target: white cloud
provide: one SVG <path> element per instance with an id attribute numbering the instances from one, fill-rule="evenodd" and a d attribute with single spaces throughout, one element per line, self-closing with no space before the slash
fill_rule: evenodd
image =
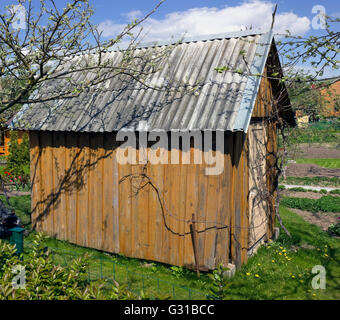
<path id="1" fill-rule="evenodd" d="M 143 41 L 159 41 L 169 39 L 172 37 L 179 39 L 184 35 L 191 36 L 229 32 L 243 30 L 247 27 L 251 26 L 255 29 L 269 30 L 272 19 L 272 13 L 274 9 L 274 4 L 270 2 L 261 0 L 248 0 L 237 6 L 226 6 L 222 8 L 209 7 L 195 8 L 180 12 L 173 12 L 166 15 L 164 19 L 157 20 L 151 17 L 143 23 L 143 32 L 145 35 Z M 292 12 L 276 14 L 275 31 L 283 34 L 288 28 L 293 35 L 301 35 L 309 31 L 311 22 L 307 17 L 301 17 Z M 125 27 L 123 24 L 117 24 L 111 20 L 106 20 L 99 25 L 99 27 L 105 37 L 114 36 Z M 133 11 L 124 15 L 130 17 L 141 16 L 141 11 Z"/>
<path id="2" fill-rule="evenodd" d="M 123 13 L 122 16 L 128 17 L 126 18 L 130 21 L 134 21 L 134 20 L 139 18 L 143 16 L 143 15 L 142 11 L 138 10 L 135 10 L 131 11 L 127 13 Z"/>

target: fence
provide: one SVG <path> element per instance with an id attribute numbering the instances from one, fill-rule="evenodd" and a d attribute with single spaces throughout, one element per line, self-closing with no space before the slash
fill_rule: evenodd
<path id="1" fill-rule="evenodd" d="M 147 273 L 138 273 L 131 269 L 126 265 L 114 259 L 114 258 L 100 256 L 98 257 L 91 257 L 91 261 L 88 266 L 88 279 L 91 281 L 105 280 L 104 289 L 109 289 L 113 284 L 113 280 L 118 282 L 121 285 L 126 285 L 128 290 L 137 295 L 142 291 L 152 298 L 165 297 L 169 297 L 173 300 L 202 300 L 207 299 L 207 294 L 195 289 L 179 285 L 175 283 L 159 278 Z M 65 266 L 69 265 L 70 261 L 82 255 L 76 254 L 76 255 L 67 251 L 54 248 L 50 250 L 54 261 L 61 266 Z"/>
<path id="2" fill-rule="evenodd" d="M 150 299 L 167 298 L 173 300 L 206 300 L 208 297 L 208 292 L 203 292 L 195 288 L 183 286 L 171 281 L 162 279 L 152 274 L 152 268 L 153 264 L 148 264 L 151 266 L 146 268 L 144 273 L 134 271 L 131 267 L 119 261 L 114 256 L 94 251 L 95 253 L 90 256 L 87 272 L 88 279 L 92 282 L 100 282 L 104 285 L 103 290 L 109 291 L 114 285 L 114 281 L 126 286 L 128 290 L 137 295 L 140 295 L 142 290 Z M 84 254 L 68 250 L 62 249 L 57 246 L 47 247 L 51 253 L 54 263 L 63 267 L 69 266 L 72 260 L 80 257 Z M 24 253 L 28 253 L 33 243 L 25 239 Z"/>

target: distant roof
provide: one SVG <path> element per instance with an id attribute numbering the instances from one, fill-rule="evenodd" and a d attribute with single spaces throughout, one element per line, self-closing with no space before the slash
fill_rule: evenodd
<path id="1" fill-rule="evenodd" d="M 12 128 L 32 130 L 88 132 L 112 132 L 124 128 L 132 130 L 145 129 L 150 130 L 202 130 L 247 131 L 259 88 L 261 77 L 250 76 L 246 73 L 263 74 L 264 69 L 273 39 L 272 32 L 265 33 L 253 30 L 243 32 L 231 33 L 185 39 L 173 46 L 167 59 L 161 62 L 160 69 L 146 80 L 151 88 L 141 86 L 137 81 L 121 77 L 113 77 L 105 86 L 108 90 L 101 91 L 89 90 L 74 98 L 44 103 L 36 103 L 24 106 L 12 122 Z M 139 45 L 135 52 L 145 52 L 167 47 L 177 42 L 171 41 L 162 43 L 152 43 Z M 121 61 L 123 47 L 118 50 L 105 53 L 114 61 Z M 235 70 L 244 71 L 239 73 L 228 71 L 220 73 L 215 69 L 222 66 L 230 66 Z M 177 89 L 177 85 L 192 88 L 182 95 Z M 167 92 L 154 89 L 154 84 L 171 90 Z M 171 89 L 176 89 L 173 94 Z"/>

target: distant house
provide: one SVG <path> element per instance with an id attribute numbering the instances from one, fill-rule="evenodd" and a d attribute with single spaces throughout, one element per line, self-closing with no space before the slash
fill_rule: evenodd
<path id="1" fill-rule="evenodd" d="M 322 99 L 322 105 L 321 114 L 326 118 L 333 118 L 340 117 L 340 78 L 334 80 L 320 91 Z"/>
<path id="2" fill-rule="evenodd" d="M 9 148 L 11 140 L 12 139 L 11 134 L 14 131 L 10 129 L 9 130 L 8 126 L 11 121 L 10 119 L 9 121 L 0 127 L 0 156 L 8 156 L 9 154 Z M 24 132 L 24 131 L 19 130 L 17 131 L 18 143 L 21 144 Z"/>
<path id="3" fill-rule="evenodd" d="M 12 123 L 13 128 L 29 131 L 31 148 L 32 226 L 53 236 L 79 245 L 138 258 L 204 270 L 214 269 L 220 263 L 241 266 L 260 243 L 273 237 L 275 222 L 275 205 L 278 182 L 276 178 L 277 129 L 280 124 L 275 115 L 279 114 L 285 123 L 296 125 L 285 85 L 267 75 L 281 71 L 273 34 L 251 31 L 198 37 L 178 44 L 172 43 L 141 45 L 131 54 L 141 55 L 161 49 L 172 48 L 159 70 L 151 76 L 148 83 L 165 83 L 171 90 L 177 83 L 201 81 L 200 87 L 183 96 L 176 90 L 165 93 L 151 87 L 145 87 L 128 76 L 112 77 L 104 92 L 87 91 L 75 98 L 50 104 L 38 103 L 23 107 Z M 169 136 L 183 131 L 198 132 L 204 137 L 212 135 L 213 144 L 202 151 L 202 145 L 195 143 L 160 146 L 159 151 L 168 161 L 173 151 L 193 157 L 203 152 L 208 157 L 218 155 L 223 162 L 222 170 L 216 175 L 206 175 L 207 164 L 182 161 L 178 164 L 166 163 L 137 162 L 121 163 L 117 156 L 129 150 L 143 160 L 144 151 L 154 151 L 152 142 L 143 148 L 127 144 L 116 137 L 123 129 L 138 136 L 165 133 Z M 122 51 L 114 51 L 106 53 L 114 62 L 122 60 Z M 216 72 L 216 67 L 231 66 L 237 71 Z M 219 137 L 223 140 L 223 150 L 216 148 Z M 278 107 L 272 103 L 272 97 L 279 99 Z"/>
<path id="4" fill-rule="evenodd" d="M 307 128 L 309 123 L 309 116 L 304 114 L 302 110 L 296 110 L 295 115 L 298 127 L 301 128 Z"/>

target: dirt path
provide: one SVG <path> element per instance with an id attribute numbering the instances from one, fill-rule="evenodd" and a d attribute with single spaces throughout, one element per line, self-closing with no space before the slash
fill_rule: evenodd
<path id="1" fill-rule="evenodd" d="M 9 197 L 18 196 L 28 195 L 32 194 L 30 192 L 20 191 L 6 191 L 7 196 Z M 0 195 L 4 195 L 6 194 L 2 191 L 0 191 Z"/>

